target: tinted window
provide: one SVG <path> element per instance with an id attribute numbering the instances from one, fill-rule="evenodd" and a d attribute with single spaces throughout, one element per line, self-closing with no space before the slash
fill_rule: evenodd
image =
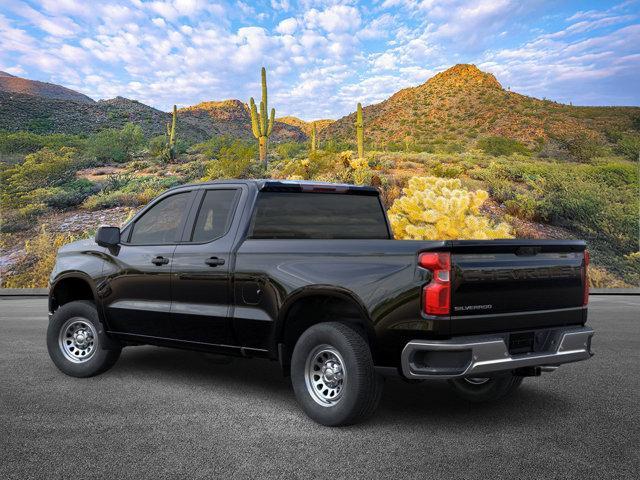
<path id="1" fill-rule="evenodd" d="M 352 239 L 388 239 L 389 235 L 383 209 L 377 196 L 370 196 L 343 194 L 264 192 L 259 194 L 253 220 L 252 238 Z"/>
<path id="2" fill-rule="evenodd" d="M 205 195 L 200 208 L 191 238 L 195 242 L 207 242 L 223 236 L 227 231 L 231 222 L 233 210 L 236 202 L 236 195 L 239 190 L 208 190 Z"/>
<path id="3" fill-rule="evenodd" d="M 168 244 L 175 243 L 180 233 L 178 230 L 182 223 L 183 219 L 187 212 L 191 195 L 191 192 L 184 192 L 173 195 L 162 200 L 156 204 L 139 219 L 135 222 L 130 240 L 130 244 Z"/>

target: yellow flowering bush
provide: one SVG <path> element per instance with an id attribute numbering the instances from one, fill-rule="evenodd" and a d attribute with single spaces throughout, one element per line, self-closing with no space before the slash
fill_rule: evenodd
<path id="1" fill-rule="evenodd" d="M 26 257 L 21 273 L 14 274 L 4 279 L 2 286 L 6 288 L 43 288 L 47 287 L 49 275 L 51 272 L 55 263 L 57 252 L 60 247 L 77 239 L 75 236 L 67 233 L 50 233 L 43 224 L 37 235 L 26 241 L 25 245 Z"/>
<path id="2" fill-rule="evenodd" d="M 431 240 L 513 238 L 510 226 L 506 223 L 495 224 L 480 214 L 480 208 L 488 197 L 488 192 L 481 190 L 471 192 L 463 188 L 460 179 L 448 179 L 429 176 L 430 177 L 412 177 L 402 192 L 403 196 L 395 200 L 389 211 L 389 217 L 396 239 Z"/>

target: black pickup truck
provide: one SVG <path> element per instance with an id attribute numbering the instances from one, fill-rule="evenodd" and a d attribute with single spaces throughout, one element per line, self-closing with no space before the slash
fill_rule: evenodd
<path id="1" fill-rule="evenodd" d="M 324 425 L 343 425 L 358 422 L 373 413 L 379 401 L 385 376 L 396 374 L 408 380 L 447 379 L 459 395 L 471 401 L 495 400 L 512 392 L 526 376 L 534 376 L 565 363 L 590 359 L 593 330 L 587 326 L 588 254 L 583 241 L 502 240 L 434 241 L 395 241 L 376 189 L 349 185 L 263 180 L 235 180 L 183 186 L 166 191 L 122 227 L 100 227 L 94 240 L 83 240 L 61 247 L 50 280 L 48 350 L 55 365 L 66 374 L 84 378 L 101 373 L 113 366 L 124 346 L 148 344 L 275 360 L 290 377 L 298 402 L 311 418 Z"/>

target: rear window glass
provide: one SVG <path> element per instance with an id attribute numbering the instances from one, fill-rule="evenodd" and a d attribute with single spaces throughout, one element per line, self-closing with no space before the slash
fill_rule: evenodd
<path id="1" fill-rule="evenodd" d="M 383 208 L 377 196 L 342 194 L 281 192 L 260 192 L 252 221 L 251 238 L 264 239 L 390 239 Z"/>

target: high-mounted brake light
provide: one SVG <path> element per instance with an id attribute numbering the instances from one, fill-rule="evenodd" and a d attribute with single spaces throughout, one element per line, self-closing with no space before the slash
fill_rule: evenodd
<path id="1" fill-rule="evenodd" d="M 584 252 L 584 258 L 583 281 L 583 306 L 588 305 L 590 288 L 589 287 L 589 280 L 588 269 L 590 261 L 590 255 L 587 249 Z"/>
<path id="2" fill-rule="evenodd" d="M 428 252 L 420 254 L 418 263 L 420 267 L 427 269 L 433 272 L 433 276 L 431 282 L 423 287 L 423 308 L 425 313 L 431 315 L 448 315 L 450 312 L 450 254 L 446 252 Z"/>

